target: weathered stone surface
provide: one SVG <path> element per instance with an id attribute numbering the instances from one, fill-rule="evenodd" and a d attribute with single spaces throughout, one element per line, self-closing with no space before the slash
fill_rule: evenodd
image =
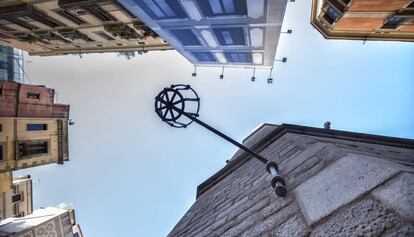
<path id="1" fill-rule="evenodd" d="M 297 237 L 306 236 L 308 232 L 309 231 L 307 226 L 303 220 L 297 216 L 293 216 L 287 221 L 272 231 L 272 232 L 271 236 L 284 237 Z"/>
<path id="2" fill-rule="evenodd" d="M 371 199 L 365 199 L 347 208 L 343 209 L 337 214 L 332 217 L 326 222 L 319 225 L 310 233 L 310 237 L 340 236 L 371 236 L 373 237 L 380 236 L 389 230 L 401 223 L 401 221 L 396 213 L 384 205 Z"/>
<path id="3" fill-rule="evenodd" d="M 406 173 L 402 173 L 385 184 L 380 186 L 372 192 L 373 196 L 390 206 L 401 215 L 409 220 L 414 221 L 414 174 Z"/>
<path id="4" fill-rule="evenodd" d="M 273 228 L 275 226 L 277 226 L 284 222 L 299 211 L 298 207 L 296 203 L 291 203 L 291 204 L 269 216 L 269 217 L 259 222 L 250 228 L 241 235 L 241 237 L 248 237 L 263 236 L 263 233 L 267 232 Z"/>
<path id="5" fill-rule="evenodd" d="M 290 172 L 302 164 L 308 159 L 314 155 L 319 151 L 325 147 L 325 143 L 316 143 L 311 145 L 297 155 L 290 158 L 284 161 L 279 165 L 280 171 L 280 172 L 285 174 Z"/>
<path id="6" fill-rule="evenodd" d="M 390 234 L 385 235 L 385 237 L 413 237 L 414 235 L 414 226 L 412 225 L 407 225 L 395 231 Z"/>
<path id="7" fill-rule="evenodd" d="M 359 142 L 328 138 L 318 138 L 314 136 L 291 133 L 287 133 L 267 146 L 260 154 L 278 163 L 281 168 L 281 173 L 287 182 L 288 194 L 286 198 L 277 197 L 270 185 L 271 176 L 264 169 L 263 164 L 254 159 L 250 159 L 215 184 L 201 195 L 169 235 L 171 237 L 196 237 L 258 236 L 262 237 L 328 236 L 352 236 L 413 237 L 412 222 L 403 215 L 400 209 L 410 211 L 404 203 L 392 206 L 388 193 L 394 193 L 398 200 L 406 194 L 404 189 L 391 190 L 401 185 L 392 184 L 392 182 L 398 183 L 399 173 L 409 172 L 413 165 L 412 158 L 405 148 L 382 146 Z M 396 162 L 389 156 L 403 157 Z M 309 220 L 306 213 L 311 213 L 313 224 Z M 405 164 L 404 168 L 399 164 Z"/>
<path id="8" fill-rule="evenodd" d="M 399 171 L 398 166 L 392 166 L 382 163 L 380 159 L 372 157 L 353 154 L 348 154 L 332 164 L 300 185 L 295 190 L 295 195 L 308 224 L 312 224 L 322 219 L 340 207 L 351 202 L 360 196 L 394 175 Z"/>

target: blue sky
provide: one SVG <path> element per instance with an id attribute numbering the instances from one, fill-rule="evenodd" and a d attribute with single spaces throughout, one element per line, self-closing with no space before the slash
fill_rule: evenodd
<path id="1" fill-rule="evenodd" d="M 283 29 L 293 29 L 293 35 L 281 35 L 277 57 L 288 57 L 288 64 L 277 63 L 273 74 L 274 84 L 267 84 L 268 70 L 257 71 L 255 83 L 250 81 L 252 71 L 243 69 L 226 69 L 224 81 L 218 78 L 221 68 L 198 68 L 198 78 L 191 78 L 192 65 L 175 51 L 161 52 L 151 52 L 128 61 L 113 54 L 91 54 L 81 59 L 75 56 L 43 57 L 28 57 L 27 71 L 32 82 L 57 89 L 60 102 L 71 104 L 71 116 L 77 124 L 70 128 L 70 161 L 61 166 L 51 165 L 20 171 L 15 174 L 31 174 L 34 180 L 40 179 L 34 185 L 34 207 L 56 206 L 61 202 L 73 204 L 80 224 L 86 236 L 165 236 L 178 221 L 195 200 L 196 186 L 225 166 L 225 161 L 236 151 L 234 147 L 197 125 L 193 125 L 186 129 L 174 129 L 161 122 L 153 110 L 154 97 L 164 87 L 176 83 L 192 84 L 202 99 L 200 118 L 240 141 L 261 123 L 288 123 L 321 127 L 325 121 L 330 120 L 334 129 L 409 138 L 414 138 L 414 43 L 388 42 L 337 41 L 325 40 L 309 23 L 310 1 L 297 1 L 288 5 Z"/>

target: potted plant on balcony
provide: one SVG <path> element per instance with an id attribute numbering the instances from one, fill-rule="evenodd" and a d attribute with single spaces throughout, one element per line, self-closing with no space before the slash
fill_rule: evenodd
<path id="1" fill-rule="evenodd" d="M 138 38 L 138 36 L 136 32 L 126 24 L 112 24 L 108 25 L 105 25 L 104 28 L 105 30 L 115 37 L 119 37 L 123 39 L 129 40 L 130 39 L 134 39 Z"/>

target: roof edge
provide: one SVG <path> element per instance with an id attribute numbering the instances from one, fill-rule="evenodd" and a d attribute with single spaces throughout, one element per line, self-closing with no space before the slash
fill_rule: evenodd
<path id="1" fill-rule="evenodd" d="M 350 141 L 364 142 L 374 144 L 391 146 L 403 148 L 414 149 L 414 139 L 410 139 L 376 135 L 345 131 L 311 127 L 291 124 L 283 124 L 279 126 L 272 132 L 266 136 L 250 148 L 257 152 L 259 152 L 272 143 L 287 133 L 292 133 L 315 136 L 338 139 Z M 217 183 L 226 177 L 252 157 L 248 154 L 244 153 L 242 155 L 231 161 L 224 167 L 198 186 L 197 189 L 196 200 L 198 198 Z"/>

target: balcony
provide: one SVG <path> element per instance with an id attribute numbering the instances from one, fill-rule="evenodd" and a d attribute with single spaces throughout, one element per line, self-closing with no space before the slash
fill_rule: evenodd
<path id="1" fill-rule="evenodd" d="M 41 41 L 41 39 L 40 38 L 30 34 L 23 33 L 21 34 L 14 34 L 14 37 L 18 39 L 20 41 L 30 43 L 30 44 L 35 43 Z"/>
<path id="2" fill-rule="evenodd" d="M 58 0 L 58 4 L 60 8 L 66 9 L 82 7 L 91 5 L 96 4 L 103 1 L 95 0 Z"/>
<path id="3" fill-rule="evenodd" d="M 143 35 L 143 39 L 145 39 L 149 37 L 156 38 L 160 37 L 159 36 L 158 34 L 149 27 L 143 23 L 141 22 L 135 22 L 133 25 L 136 30 L 138 30 L 139 33 Z"/>
<path id="4" fill-rule="evenodd" d="M 107 32 L 109 32 L 112 36 L 117 37 L 128 40 L 132 39 L 136 39 L 140 38 L 136 31 L 125 24 L 111 24 L 109 25 L 105 25 L 104 28 Z"/>
<path id="5" fill-rule="evenodd" d="M 58 33 L 62 35 L 64 37 L 73 40 L 85 40 L 83 41 L 89 42 L 93 41 L 87 35 L 80 32 L 74 29 L 60 29 L 62 30 L 58 30 Z"/>
<path id="6" fill-rule="evenodd" d="M 64 38 L 59 35 L 52 32 L 46 31 L 42 31 L 40 32 L 36 32 L 35 35 L 37 37 L 44 41 L 59 41 L 64 43 L 68 43 L 70 42 L 64 39 Z"/>

